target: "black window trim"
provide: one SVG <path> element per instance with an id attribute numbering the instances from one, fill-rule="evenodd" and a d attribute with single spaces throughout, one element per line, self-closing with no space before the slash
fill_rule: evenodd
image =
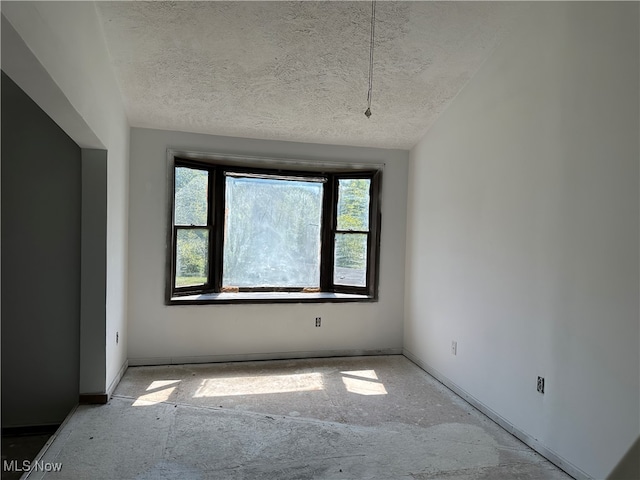
<path id="1" fill-rule="evenodd" d="M 378 300 L 381 215 L 381 180 L 384 164 L 364 163 L 344 163 L 200 153 L 167 149 L 168 179 L 168 215 L 165 296 L 165 304 L 173 305 L 248 303 L 313 303 L 336 302 L 369 302 Z M 239 174 L 278 176 L 285 178 L 323 179 L 323 216 L 321 230 L 322 250 L 320 268 L 320 291 L 301 291 L 295 288 L 243 288 L 232 291 L 222 291 L 223 228 L 216 227 L 224 224 L 224 208 L 216 208 L 217 205 L 224 205 L 225 191 L 225 170 Z M 174 224 L 175 178 L 175 169 L 178 165 L 208 171 L 209 192 L 207 226 L 183 226 Z M 202 286 L 174 287 L 176 259 L 176 237 L 178 229 L 205 228 L 209 230 L 208 282 Z M 367 268 L 366 287 L 335 284 L 333 272 L 334 238 L 339 233 L 367 233 Z M 338 181 L 345 178 L 367 178 L 371 180 L 370 189 L 369 230 L 360 232 L 351 230 L 342 232 L 337 230 L 337 207 Z"/>

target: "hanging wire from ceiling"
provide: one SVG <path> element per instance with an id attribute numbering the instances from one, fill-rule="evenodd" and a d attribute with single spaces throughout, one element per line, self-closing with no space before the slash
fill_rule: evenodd
<path id="1" fill-rule="evenodd" d="M 373 79 L 374 55 L 375 26 L 376 6 L 376 0 L 372 0 L 371 26 L 370 41 L 369 71 L 368 95 L 367 96 L 367 108 L 364 114 L 368 119 L 372 115 L 371 110 Z"/>

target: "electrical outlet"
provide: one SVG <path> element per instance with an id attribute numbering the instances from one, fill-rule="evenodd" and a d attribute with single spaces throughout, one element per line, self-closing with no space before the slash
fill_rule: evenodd
<path id="1" fill-rule="evenodd" d="M 315 326 L 317 327 L 321 327 L 321 317 L 316 317 L 315 320 Z"/>
<path id="2" fill-rule="evenodd" d="M 543 377 L 538 376 L 537 379 L 537 391 L 542 394 L 544 394 L 545 381 Z"/>
<path id="3" fill-rule="evenodd" d="M 116 338 L 115 336 L 116 344 L 118 344 L 119 340 L 119 332 L 116 332 Z"/>
<path id="4" fill-rule="evenodd" d="M 457 356 L 457 341 L 452 341 L 451 344 L 451 354 L 455 356 L 456 354 Z"/>

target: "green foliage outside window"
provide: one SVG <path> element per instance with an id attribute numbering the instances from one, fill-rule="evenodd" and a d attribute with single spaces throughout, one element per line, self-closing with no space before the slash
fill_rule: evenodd
<path id="1" fill-rule="evenodd" d="M 339 179 L 337 227 L 338 231 L 369 231 L 369 201 L 370 179 Z M 343 234 L 336 238 L 336 254 L 335 265 L 340 268 L 361 269 L 366 268 L 366 236 L 357 234 Z"/>
<path id="2" fill-rule="evenodd" d="M 207 225 L 208 203 L 208 172 L 202 170 L 179 167 L 175 169 L 175 197 L 174 224 L 181 226 L 195 227 Z M 208 255 L 208 231 L 204 229 L 190 228 L 179 230 L 177 235 L 176 266 L 176 286 L 196 285 L 206 283 Z"/>

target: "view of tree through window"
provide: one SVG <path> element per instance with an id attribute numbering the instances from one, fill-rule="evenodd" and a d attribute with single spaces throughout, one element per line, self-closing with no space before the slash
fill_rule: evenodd
<path id="1" fill-rule="evenodd" d="M 369 225 L 370 179 L 339 179 L 338 186 L 337 221 L 334 258 L 334 283 L 342 285 L 366 286 L 367 249 Z"/>
<path id="2" fill-rule="evenodd" d="M 246 287 L 303 287 L 318 288 L 320 279 L 320 239 L 323 191 L 323 184 L 316 182 L 228 176 L 226 180 L 224 260 L 223 267 L 223 286 Z"/>
<path id="3" fill-rule="evenodd" d="M 176 287 L 195 285 L 207 284 L 208 255 L 208 231 L 203 229 L 179 229 L 177 232 L 177 266 Z"/>
<path id="4" fill-rule="evenodd" d="M 208 280 L 209 234 L 208 229 L 194 227 L 206 227 L 208 222 L 208 174 L 206 170 L 178 167 L 175 172 L 174 224 L 178 227 L 176 234 L 176 271 L 175 286 L 180 287 L 205 284 Z"/>

